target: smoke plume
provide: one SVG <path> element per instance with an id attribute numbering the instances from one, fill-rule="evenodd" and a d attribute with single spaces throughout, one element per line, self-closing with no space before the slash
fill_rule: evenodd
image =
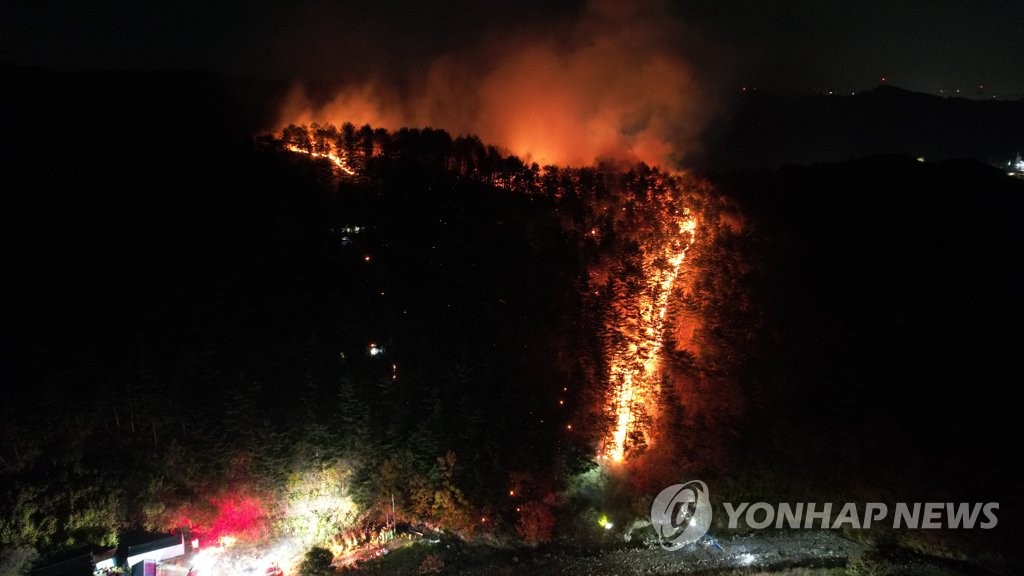
<path id="1" fill-rule="evenodd" d="M 696 110 L 704 110 L 691 68 L 680 56 L 678 37 L 681 26 L 659 6 L 636 7 L 631 4 L 605 0 L 589 3 L 580 18 L 558 30 L 493 38 L 435 60 L 400 88 L 379 78 L 344 86 L 326 101 L 313 101 L 300 86 L 295 89 L 283 109 L 281 124 L 344 123 L 396 129 L 402 127 L 431 127 L 445 129 L 454 135 L 471 134 L 510 153 L 541 164 L 590 165 L 596 161 L 645 162 L 652 165 L 678 166 L 693 149 L 704 125 Z"/>

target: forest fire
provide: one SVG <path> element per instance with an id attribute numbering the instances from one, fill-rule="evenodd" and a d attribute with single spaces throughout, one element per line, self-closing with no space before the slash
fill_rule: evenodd
<path id="1" fill-rule="evenodd" d="M 469 133 L 495 145 L 495 155 L 513 154 L 535 169 L 508 172 L 499 164 L 480 171 L 480 157 L 462 163 L 463 173 L 478 171 L 491 185 L 518 190 L 537 186 L 539 175 L 552 165 L 580 167 L 606 163 L 628 166 L 643 162 L 651 166 L 674 166 L 691 151 L 709 115 L 688 63 L 662 45 L 671 28 L 672 15 L 661 9 L 646 10 L 611 2 L 589 1 L 579 22 L 558 39 L 539 34 L 507 39 L 502 45 L 484 46 L 489 57 L 481 61 L 476 54 L 450 54 L 434 60 L 421 77 L 400 90 L 381 80 L 348 83 L 329 97 L 309 95 L 300 85 L 293 90 L 281 111 L 282 138 L 291 151 L 329 159 L 345 174 L 362 173 L 368 159 L 378 155 L 375 129 L 397 130 L 402 126 L 436 126 L 463 137 Z M 660 356 L 671 297 L 696 226 L 696 219 L 677 203 L 643 205 L 644 221 L 633 224 L 659 232 L 641 244 L 640 278 L 627 274 L 643 288 L 615 295 L 605 326 L 616 336 L 604 345 L 610 390 L 603 410 L 613 415 L 613 423 L 596 450 L 602 461 L 623 462 L 631 448 L 650 444 L 649 430 L 660 376 Z M 304 139 L 295 126 L 310 126 L 310 139 Z"/>
<path id="2" fill-rule="evenodd" d="M 847 3 L 577 0 L 570 2 L 184 2 L 154 10 L 110 2 L 12 2 L 0 20 L 6 161 L 4 349 L 0 411 L 0 576 L 281 576 L 570 574 L 919 573 L 1003 575 L 1024 572 L 1023 521 L 1016 482 L 1017 410 L 1005 376 L 1020 370 L 1013 329 L 1024 324 L 1024 282 L 1014 272 L 1024 200 L 1024 37 L 1019 31 L 1024 2 L 891 2 L 864 10 Z M 878 521 L 875 503 L 897 512 Z"/>
<path id="3" fill-rule="evenodd" d="M 286 149 L 291 152 L 305 154 L 315 158 L 325 158 L 332 162 L 336 167 L 344 173 L 350 176 L 355 175 L 355 171 L 350 168 L 344 156 L 340 154 L 334 149 L 330 149 L 325 152 L 319 152 L 308 149 L 305 149 L 293 144 L 289 144 Z"/>
<path id="4" fill-rule="evenodd" d="M 618 310 L 625 310 L 630 317 L 615 314 L 608 320 L 615 324 L 611 328 L 625 339 L 617 349 L 609 350 L 608 355 L 610 384 L 608 408 L 615 416 L 613 427 L 607 434 L 598 458 L 619 462 L 624 460 L 631 445 L 649 444 L 650 417 L 660 378 L 660 353 L 662 349 L 670 300 L 688 250 L 692 246 L 697 222 L 691 214 L 680 216 L 665 215 L 672 220 L 675 233 L 644 252 L 642 270 L 643 275 L 642 288 L 629 305 L 613 307 Z"/>
<path id="5" fill-rule="evenodd" d="M 677 192 L 681 183 L 674 177 L 661 175 L 655 170 L 631 185 L 644 189 L 644 199 L 629 195 L 620 197 L 612 205 L 599 208 L 602 203 L 592 198 L 588 209 L 596 212 L 613 207 L 616 214 L 632 214 L 615 218 L 617 224 L 625 225 L 623 238 L 636 235 L 639 254 L 617 257 L 614 295 L 607 305 L 605 325 L 612 338 L 605 342 L 605 356 L 608 366 L 608 390 L 603 410 L 612 416 L 612 424 L 597 448 L 598 459 L 617 463 L 626 460 L 629 451 L 651 445 L 650 427 L 657 411 L 656 398 L 660 386 L 661 370 L 660 361 L 670 304 L 687 252 L 694 242 L 698 216 L 686 206 L 685 198 Z M 358 175 L 371 157 L 390 144 L 378 140 L 379 132 L 367 126 L 354 133 L 352 123 L 340 130 L 329 124 L 314 124 L 309 127 L 292 125 L 281 132 L 281 139 L 287 150 L 317 158 L 327 158 L 346 175 Z M 547 167 L 536 173 L 524 172 L 511 175 L 492 171 L 475 175 L 496 186 L 530 193 L 550 174 Z M 369 352 L 372 357 L 384 350 L 371 343 Z M 443 163 L 459 163 L 451 151 Z M 591 228 L 588 235 L 596 239 L 600 234 L 599 228 Z M 525 185 L 518 188 L 507 183 L 514 181 Z"/>
<path id="6" fill-rule="evenodd" d="M 367 124 L 396 131 L 404 126 L 434 126 L 457 135 L 473 134 L 507 152 L 539 165 L 588 166 L 598 161 L 643 162 L 653 165 L 669 166 L 692 150 L 708 118 L 708 106 L 689 65 L 679 54 L 665 48 L 664 41 L 672 36 L 673 15 L 659 7 L 594 0 L 586 3 L 580 19 L 554 36 L 542 33 L 496 38 L 461 52 L 436 57 L 411 79 L 397 86 L 383 78 L 369 78 L 339 86 L 329 98 L 297 85 L 283 106 L 280 125 L 353 122 L 357 127 Z"/>

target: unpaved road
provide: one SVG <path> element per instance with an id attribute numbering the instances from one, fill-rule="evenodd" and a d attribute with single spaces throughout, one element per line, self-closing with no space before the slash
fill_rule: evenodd
<path id="1" fill-rule="evenodd" d="M 616 576 L 669 575 L 778 574 L 803 576 L 857 574 L 954 576 L 1008 574 L 1013 571 L 990 572 L 966 563 L 905 553 L 883 553 L 828 531 L 802 531 L 789 534 L 735 536 L 720 540 L 721 549 L 694 545 L 671 553 L 658 547 L 648 548 L 578 549 L 558 547 L 554 549 L 489 555 L 486 559 L 470 554 L 458 560 L 448 562 L 443 573 L 462 576 L 575 575 Z"/>
<path id="2" fill-rule="evenodd" d="M 449 565 L 447 573 L 469 576 L 490 576 L 519 574 L 558 575 L 566 574 L 619 575 L 661 575 L 723 573 L 739 570 L 775 571 L 801 567 L 804 574 L 829 573 L 845 567 L 849 558 L 863 551 L 861 545 L 825 532 L 813 532 L 789 536 L 736 538 L 720 540 L 721 549 L 692 545 L 676 552 L 669 552 L 659 548 L 627 548 L 588 550 L 562 550 L 537 553 L 533 555 L 524 554 L 478 566 Z"/>

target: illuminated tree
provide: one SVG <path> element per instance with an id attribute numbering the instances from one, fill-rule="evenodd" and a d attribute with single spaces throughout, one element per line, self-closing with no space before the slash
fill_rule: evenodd
<path id="1" fill-rule="evenodd" d="M 455 484 L 454 475 L 457 458 L 453 452 L 448 452 L 446 455 L 437 459 L 436 479 L 429 481 L 423 479 L 413 482 L 411 499 L 415 510 L 425 517 L 434 519 L 439 525 L 459 533 L 469 533 L 474 530 L 475 524 L 470 505 L 459 487 Z"/>
<path id="2" fill-rule="evenodd" d="M 516 525 L 517 531 L 525 543 L 532 546 L 549 541 L 553 535 L 556 520 L 551 508 L 547 503 L 540 501 L 531 501 L 520 505 L 519 519 Z"/>
<path id="3" fill-rule="evenodd" d="M 312 152 L 320 154 L 326 154 L 334 152 L 338 136 L 337 129 L 333 126 L 329 125 L 323 126 L 314 123 L 310 126 L 311 148 Z"/>
<path id="4" fill-rule="evenodd" d="M 352 473 L 351 466 L 342 463 L 327 467 L 293 474 L 289 480 L 285 498 L 286 508 L 283 521 L 285 530 L 305 544 L 325 544 L 330 542 L 333 537 L 353 525 L 357 518 L 358 511 L 349 494 Z"/>
<path id="5" fill-rule="evenodd" d="M 302 150 L 312 150 L 312 141 L 308 132 L 305 126 L 300 126 L 290 125 L 282 131 L 282 139 L 286 145 L 294 146 Z"/>

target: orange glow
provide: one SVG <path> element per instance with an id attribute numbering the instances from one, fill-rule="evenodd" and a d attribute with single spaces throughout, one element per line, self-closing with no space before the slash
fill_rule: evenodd
<path id="1" fill-rule="evenodd" d="M 354 176 L 355 172 L 348 165 L 347 161 L 343 155 L 340 155 L 338 150 L 334 149 L 325 153 L 320 153 L 309 150 L 303 149 L 295 145 L 287 145 L 288 150 L 295 153 L 305 154 L 315 158 L 325 158 L 329 160 L 340 170 L 344 173 L 350 176 Z"/>
<path id="2" fill-rule="evenodd" d="M 587 166 L 604 161 L 630 166 L 638 162 L 671 168 L 684 161 L 715 111 L 714 102 L 699 90 L 691 68 L 671 46 L 676 29 L 671 11 L 657 3 L 644 7 L 612 0 L 588 0 L 580 20 L 549 36 L 539 33 L 490 39 L 463 52 L 443 55 L 397 88 L 380 80 L 366 79 L 341 86 L 327 100 L 311 98 L 300 85 L 293 90 L 282 109 L 278 125 L 364 126 L 394 131 L 409 126 L 440 128 L 454 136 L 473 135 L 528 163 Z M 627 457 L 634 435 L 650 445 L 649 427 L 660 377 L 660 358 L 670 301 L 698 222 L 677 198 L 666 204 L 643 205 L 661 233 L 641 243 L 642 290 L 626 295 L 630 302 L 606 319 L 617 340 L 606 344 L 610 390 L 605 407 L 615 420 L 598 450 L 602 460 L 621 461 Z M 308 147 L 288 146 L 292 151 L 330 159 L 344 174 L 354 175 L 353 166 L 362 171 L 359 152 L 348 158 L 335 144 Z M 629 218 L 626 205 L 617 205 L 618 218 Z M 589 237 L 601 241 L 599 228 L 589 228 Z"/>
<path id="3" fill-rule="evenodd" d="M 660 384 L 660 356 L 666 330 L 666 322 L 670 300 L 688 250 L 693 244 L 697 222 L 694 216 L 688 213 L 680 216 L 664 215 L 671 222 L 669 235 L 654 246 L 644 246 L 642 259 L 643 287 L 635 297 L 635 301 L 619 309 L 631 311 L 628 317 L 614 313 L 609 321 L 618 328 L 617 333 L 626 340 L 616 348 L 608 351 L 610 391 L 607 408 L 614 416 L 614 423 L 599 452 L 599 458 L 619 462 L 624 461 L 630 446 L 630 434 L 638 434 L 646 444 L 650 444 L 649 421 L 638 419 L 638 408 L 642 407 L 650 413 L 654 408 L 654 397 Z"/>
<path id="4" fill-rule="evenodd" d="M 675 29 L 670 11 L 656 6 L 640 7 L 612 0 L 589 0 L 579 21 L 553 35 L 531 34 L 492 39 L 434 60 L 400 89 L 371 78 L 339 87 L 332 98 L 317 101 L 297 86 L 283 105 L 279 126 L 319 123 L 340 126 L 345 122 L 394 130 L 409 126 L 430 126 L 448 131 L 452 136 L 473 135 L 529 162 L 567 166 L 589 166 L 599 160 L 669 166 L 692 148 L 714 108 L 698 90 L 690 67 L 670 45 Z"/>

